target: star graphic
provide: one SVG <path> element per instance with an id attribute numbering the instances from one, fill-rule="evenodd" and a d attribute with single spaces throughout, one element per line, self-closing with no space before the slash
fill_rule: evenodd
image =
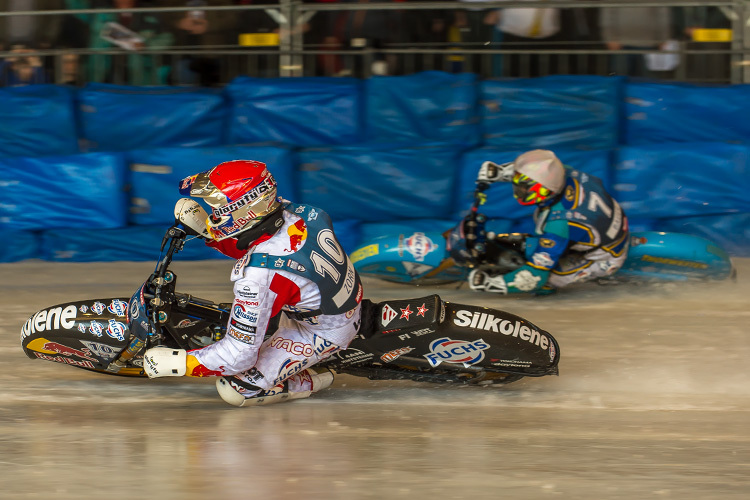
<path id="1" fill-rule="evenodd" d="M 425 313 L 429 310 L 425 307 L 425 303 L 423 303 L 421 307 L 418 308 L 417 312 L 417 316 L 420 316 L 425 317 Z"/>
<path id="2" fill-rule="evenodd" d="M 409 322 L 409 316 L 414 312 L 410 310 L 410 304 L 409 306 L 408 304 L 406 308 L 401 308 L 401 315 L 399 319 L 407 318 L 405 319 Z"/>

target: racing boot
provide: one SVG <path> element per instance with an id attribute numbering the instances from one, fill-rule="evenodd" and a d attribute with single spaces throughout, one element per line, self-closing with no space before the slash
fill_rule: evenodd
<path id="1" fill-rule="evenodd" d="M 313 393 L 330 387 L 334 378 L 333 371 L 325 369 L 306 369 L 292 376 L 268 390 L 263 390 L 244 381 L 236 376 L 223 376 L 218 378 L 216 384 L 219 395 L 226 402 L 236 407 L 265 405 L 281 402 L 287 400 L 307 398 Z"/>

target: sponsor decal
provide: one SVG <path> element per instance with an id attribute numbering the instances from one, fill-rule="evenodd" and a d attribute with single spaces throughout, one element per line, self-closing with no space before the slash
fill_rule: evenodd
<path id="1" fill-rule="evenodd" d="M 363 297 L 363 288 L 361 284 L 359 284 L 357 293 L 355 299 L 355 300 L 357 304 L 361 303 L 361 301 Z"/>
<path id="2" fill-rule="evenodd" d="M 503 360 L 493 359 L 490 364 L 494 366 L 498 366 L 520 368 L 526 368 L 531 367 L 532 363 L 531 361 L 513 360 Z"/>
<path id="3" fill-rule="evenodd" d="M 345 317 L 348 319 L 351 319 L 355 313 L 356 311 L 356 307 L 350 310 L 345 313 Z"/>
<path id="4" fill-rule="evenodd" d="M 236 262 L 233 268 L 232 273 L 232 277 L 241 277 L 244 269 L 247 265 L 250 258 L 251 253 L 249 251 L 241 258 Z"/>
<path id="5" fill-rule="evenodd" d="M 228 215 L 248 204 L 253 202 L 263 194 L 272 189 L 276 185 L 275 180 L 271 177 L 266 177 L 261 184 L 238 199 L 232 202 L 212 210 L 213 214 L 217 218 Z"/>
<path id="6" fill-rule="evenodd" d="M 106 306 L 102 303 L 97 301 L 91 306 L 91 310 L 95 312 L 97 315 L 101 315 L 104 311 Z"/>
<path id="7" fill-rule="evenodd" d="M 437 246 L 431 239 L 421 232 L 416 232 L 404 241 L 406 251 L 412 254 L 417 261 L 423 261 L 426 255 L 437 248 Z"/>
<path id="8" fill-rule="evenodd" d="M 426 303 L 423 303 L 417 310 L 417 316 L 425 317 L 425 313 L 430 309 L 426 308 Z"/>
<path id="9" fill-rule="evenodd" d="M 81 343 L 85 345 L 88 350 L 95 355 L 103 359 L 108 360 L 112 360 L 117 357 L 119 351 L 116 349 L 106 344 L 90 341 L 81 340 Z"/>
<path id="10" fill-rule="evenodd" d="M 360 350 L 356 349 L 347 349 L 334 354 L 345 364 L 355 364 L 363 362 L 369 360 L 373 358 L 373 353 L 366 353 Z"/>
<path id="11" fill-rule="evenodd" d="M 537 286 L 538 282 L 541 280 L 541 276 L 536 276 L 528 270 L 523 270 L 518 272 L 515 276 L 513 281 L 508 283 L 508 286 L 513 286 L 522 291 L 529 291 L 534 290 Z"/>
<path id="12" fill-rule="evenodd" d="M 86 328 L 84 324 L 80 323 L 78 323 L 77 328 L 81 333 L 85 333 L 86 332 Z"/>
<path id="13" fill-rule="evenodd" d="M 238 330 L 251 334 L 256 334 L 256 327 L 247 325 L 243 323 L 236 321 L 233 317 L 230 320 L 230 326 Z"/>
<path id="14" fill-rule="evenodd" d="M 259 307 L 259 301 L 251 301 L 239 299 L 235 299 L 235 303 L 240 304 L 247 307 Z"/>
<path id="15" fill-rule="evenodd" d="M 493 314 L 475 311 L 460 310 L 456 312 L 453 322 L 456 326 L 463 327 L 468 327 L 493 332 L 500 333 L 504 335 L 516 337 L 547 350 L 550 344 L 549 338 L 537 330 L 527 326 L 524 322 L 517 320 L 513 321 L 494 316 Z"/>
<path id="16" fill-rule="evenodd" d="M 89 332 L 93 335 L 97 337 L 102 337 L 104 329 L 104 325 L 96 321 L 92 321 L 89 326 Z"/>
<path id="17" fill-rule="evenodd" d="M 88 307 L 85 305 L 81 305 L 79 309 L 81 313 L 85 313 L 84 314 L 88 311 Z"/>
<path id="18" fill-rule="evenodd" d="M 398 349 L 390 351 L 382 355 L 380 359 L 384 362 L 388 363 L 393 361 L 397 359 L 397 358 L 414 350 L 414 348 L 410 347 L 403 347 Z"/>
<path id="19" fill-rule="evenodd" d="M 68 329 L 73 329 L 76 325 L 77 310 L 75 305 L 69 305 L 64 307 L 61 306 L 49 309 L 41 310 L 28 319 L 22 328 L 21 339 L 22 340 L 32 334 L 59 328 Z"/>
<path id="20" fill-rule="evenodd" d="M 431 328 L 422 328 L 424 329 L 417 330 L 413 332 L 401 334 L 398 338 L 401 340 L 406 340 L 411 338 L 411 336 L 418 337 L 425 335 L 434 333 L 436 331 Z M 387 333 L 386 331 L 382 333 Z"/>
<path id="21" fill-rule="evenodd" d="M 124 324 L 113 319 L 108 320 L 107 335 L 112 338 L 116 339 L 119 341 L 124 341 L 125 337 L 125 326 Z"/>
<path id="22" fill-rule="evenodd" d="M 300 214 L 305 211 L 305 206 L 300 206 L 296 208 L 295 211 L 296 214 Z"/>
<path id="23" fill-rule="evenodd" d="M 134 299 L 130 307 L 130 320 L 134 320 L 138 318 L 139 314 L 139 305 Z"/>
<path id="24" fill-rule="evenodd" d="M 647 255 L 643 255 L 641 258 L 642 261 L 656 263 L 671 265 L 682 267 L 687 267 L 697 269 L 704 269 L 708 268 L 708 265 L 704 263 L 690 261 L 678 259 L 670 258 L 666 258 Z"/>
<path id="25" fill-rule="evenodd" d="M 323 338 L 319 336 L 314 334 L 313 337 L 313 348 L 318 357 L 322 359 L 328 357 L 335 352 L 339 350 L 338 346 Z"/>
<path id="26" fill-rule="evenodd" d="M 244 285 L 240 288 L 238 287 L 236 291 L 237 295 L 245 299 L 253 300 L 258 299 L 260 291 L 259 287 L 251 287 Z"/>
<path id="27" fill-rule="evenodd" d="M 478 363 L 484 358 L 484 350 L 488 349 L 490 346 L 481 339 L 471 342 L 460 340 L 454 340 L 447 337 L 433 341 L 430 345 L 430 353 L 423 355 L 429 362 L 431 366 L 436 367 L 442 362 L 456 364 L 462 364 L 465 368 Z"/>
<path id="28" fill-rule="evenodd" d="M 94 357 L 93 359 L 91 352 L 87 349 L 80 350 L 66 346 L 56 342 L 50 341 L 44 338 L 38 338 L 28 343 L 27 348 L 33 351 L 45 354 L 57 354 L 65 356 L 75 356 L 81 358 L 97 361 Z"/>
<path id="29" fill-rule="evenodd" d="M 379 254 L 379 244 L 371 244 L 358 249 L 353 252 L 350 256 L 350 260 L 354 263 Z"/>
<path id="30" fill-rule="evenodd" d="M 244 306 L 240 304 L 235 304 L 232 311 L 232 315 L 239 320 L 244 319 L 251 323 L 257 323 L 258 319 L 258 311 L 250 311 L 246 310 Z"/>
<path id="31" fill-rule="evenodd" d="M 630 242 L 630 246 L 637 246 L 643 244 L 647 244 L 648 242 L 647 238 L 643 237 L 638 237 L 632 236 Z"/>
<path id="32" fill-rule="evenodd" d="M 385 327 L 394 319 L 399 315 L 390 305 L 386 304 L 382 309 L 381 322 L 382 326 Z"/>
<path id="33" fill-rule="evenodd" d="M 292 269 L 295 269 L 300 272 L 305 272 L 306 268 L 302 265 L 295 261 L 291 259 L 290 258 L 287 262 L 287 266 Z"/>
<path id="34" fill-rule="evenodd" d="M 280 258 L 278 258 L 278 259 L 274 261 L 274 267 L 279 268 L 283 267 L 285 263 L 284 259 Z"/>
<path id="35" fill-rule="evenodd" d="M 186 328 L 191 327 L 199 323 L 201 321 L 199 320 L 195 320 L 187 319 L 187 318 L 182 320 L 174 326 L 176 327 L 174 328 Z"/>
<path id="36" fill-rule="evenodd" d="M 409 276 L 414 277 L 424 274 L 435 268 L 426 264 L 422 264 L 411 262 L 401 262 L 406 272 Z"/>
<path id="37" fill-rule="evenodd" d="M 310 210 L 310 211 L 307 218 L 307 221 L 312 221 L 317 219 L 319 214 L 314 208 Z"/>
<path id="38" fill-rule="evenodd" d="M 40 359 L 82 367 L 91 369 L 95 368 L 91 361 L 83 360 L 77 360 L 61 356 L 49 356 L 35 351 L 35 356 Z"/>
<path id="39" fill-rule="evenodd" d="M 555 358 L 556 354 L 556 349 L 554 343 L 555 342 L 550 342 L 549 352 L 549 356 L 550 362 L 553 362 Z"/>
<path id="40" fill-rule="evenodd" d="M 286 351 L 292 354 L 304 356 L 308 358 L 314 356 L 315 351 L 312 345 L 300 342 L 296 342 L 291 340 L 280 337 L 276 337 L 271 341 L 271 346 L 277 349 Z"/>
<path id="41" fill-rule="evenodd" d="M 566 187 L 565 194 L 565 199 L 570 202 L 572 202 L 575 198 L 575 190 L 573 186 L 570 185 Z"/>
<path id="42" fill-rule="evenodd" d="M 272 383 L 277 384 L 281 382 L 291 376 L 303 370 L 307 365 L 309 361 L 308 359 L 300 360 L 290 359 L 285 360 L 280 369 L 278 375 Z"/>
<path id="43" fill-rule="evenodd" d="M 536 266 L 549 268 L 554 265 L 554 261 L 551 257 L 548 252 L 541 252 L 532 254 L 532 261 Z"/>
<path id="44" fill-rule="evenodd" d="M 229 327 L 227 332 L 229 336 L 245 344 L 254 345 L 256 336 L 253 334 L 246 333 L 239 331 L 235 328 Z"/>
<path id="45" fill-rule="evenodd" d="M 126 315 L 127 307 L 127 303 L 118 299 L 114 299 L 107 308 L 110 313 L 114 314 L 119 317 L 123 317 Z"/>
<path id="46" fill-rule="evenodd" d="M 401 312 L 399 319 L 403 319 L 405 318 L 408 322 L 412 313 L 413 315 L 413 311 L 410 310 L 410 303 L 409 305 L 408 303 L 406 308 L 400 308 Z"/>
<path id="47" fill-rule="evenodd" d="M 289 237 L 290 248 L 284 251 L 293 252 L 298 251 L 302 244 L 307 238 L 307 229 L 304 220 L 300 219 L 300 220 L 293 224 L 287 229 L 287 233 Z"/>
<path id="48" fill-rule="evenodd" d="M 553 248 L 556 244 L 553 240 L 546 238 L 541 238 L 539 241 L 539 245 L 544 248 Z"/>

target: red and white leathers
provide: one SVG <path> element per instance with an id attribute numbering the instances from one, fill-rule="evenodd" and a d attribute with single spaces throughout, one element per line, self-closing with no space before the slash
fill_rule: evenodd
<path id="1" fill-rule="evenodd" d="M 274 267 L 254 267 L 246 265 L 253 253 L 268 254 L 285 262 L 296 252 L 304 253 L 307 235 L 303 219 L 291 212 L 285 210 L 283 224 L 273 236 L 259 239 L 235 265 L 231 274 L 235 296 L 226 336 L 215 344 L 187 353 L 187 376 L 223 376 L 235 375 L 245 385 L 254 386 L 258 390 L 234 387 L 246 397 L 271 390 L 288 378 L 289 392 L 311 390 L 312 381 L 304 370 L 338 350 L 346 348 L 356 335 L 360 319 L 360 303 L 345 313 L 334 315 L 320 315 L 300 320 L 287 317 L 282 311 L 294 312 L 317 311 L 321 305 L 321 291 L 315 282 L 300 275 Z M 282 312 L 278 328 L 271 338 L 263 342 L 271 318 Z"/>

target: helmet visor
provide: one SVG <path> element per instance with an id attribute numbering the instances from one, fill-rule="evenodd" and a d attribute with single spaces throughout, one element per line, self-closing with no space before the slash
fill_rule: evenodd
<path id="1" fill-rule="evenodd" d="M 530 205 L 542 203 L 548 199 L 553 193 L 538 182 L 521 173 L 516 172 L 512 181 L 514 198 L 522 205 Z"/>

